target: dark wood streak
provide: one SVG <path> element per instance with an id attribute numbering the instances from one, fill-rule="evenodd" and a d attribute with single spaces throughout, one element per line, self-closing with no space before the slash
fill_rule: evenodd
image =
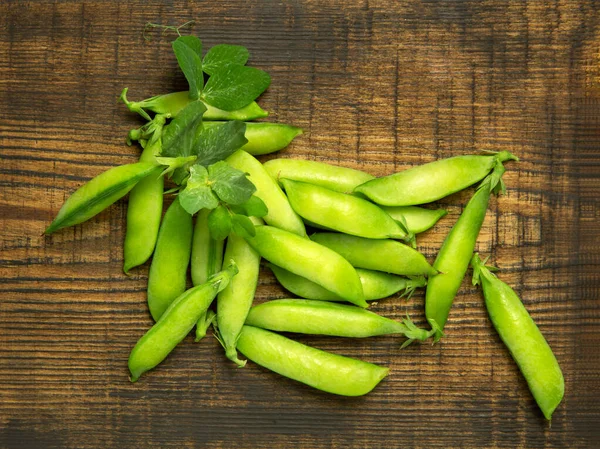
<path id="1" fill-rule="evenodd" d="M 599 257 L 600 211 L 598 204 L 600 116 L 600 3 L 590 0 L 535 2 L 498 0 L 447 2 L 406 0 L 258 2 L 124 2 L 39 0 L 34 2 L 1 1 L 0 5 L 0 448 L 172 447 L 241 448 L 432 448 L 436 447 L 591 448 L 600 440 L 600 350 Z M 445 337 L 437 346 L 417 345 L 399 351 L 401 339 L 392 336 L 358 340 L 294 335 L 301 342 L 390 367 L 392 373 L 368 397 L 337 398 L 283 378 L 251 363 L 244 369 L 233 368 L 212 335 L 196 345 L 190 335 L 161 366 L 133 385 L 128 381 L 127 360 L 130 349 L 152 323 L 146 304 L 147 263 L 128 277 L 121 273 L 126 201 L 121 201 L 85 224 L 46 237 L 41 235 L 69 194 L 104 169 L 138 160 L 140 148 L 123 144 L 127 131 L 143 123 L 116 100 L 124 86 L 133 100 L 187 88 L 170 50 L 170 39 L 153 30 L 150 43 L 141 34 L 145 22 L 179 24 L 191 18 L 206 47 L 225 42 L 248 46 L 253 65 L 269 71 L 274 81 L 259 103 L 272 114 L 267 120 L 292 123 L 306 130 L 286 151 L 274 156 L 319 160 L 364 170 L 379 176 L 445 157 L 482 151 L 512 150 L 522 161 L 506 165 L 507 196 L 492 200 L 477 247 L 502 269 L 498 275 L 514 287 L 553 348 L 566 376 L 566 396 L 549 427 L 536 407 L 525 382 L 487 317 L 480 292 L 466 278 L 453 306 Z M 474 189 L 438 201 L 451 212 L 435 228 L 419 237 L 419 247 L 431 261 Z M 425 326 L 422 291 L 409 300 L 393 298 L 376 302 L 372 309 L 397 320 L 409 313 L 414 322 Z M 288 296 L 267 268 L 262 269 L 256 302 Z"/>

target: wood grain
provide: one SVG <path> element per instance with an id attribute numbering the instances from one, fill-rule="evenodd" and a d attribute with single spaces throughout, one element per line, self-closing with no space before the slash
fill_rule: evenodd
<path id="1" fill-rule="evenodd" d="M 381 1 L 176 2 L 5 1 L 0 4 L 0 410 L 0 446 L 5 448 L 98 447 L 315 448 L 468 447 L 595 448 L 600 437 L 599 223 L 600 53 L 599 3 L 592 0 L 512 1 Z M 515 365 L 487 319 L 480 292 L 465 281 L 451 313 L 446 336 L 438 346 L 414 346 L 400 352 L 397 338 L 382 337 L 358 341 L 313 337 L 299 339 L 317 347 L 389 366 L 392 374 L 365 398 L 336 398 L 282 378 L 252 364 L 237 370 L 226 361 L 214 337 L 194 345 L 190 336 L 159 368 L 136 384 L 129 384 L 126 363 L 130 349 L 152 323 L 146 307 L 147 264 L 128 278 L 121 271 L 126 201 L 121 201 L 88 222 L 44 238 L 41 234 L 68 195 L 84 182 L 111 166 L 136 161 L 140 149 L 123 144 L 127 130 L 142 123 L 115 100 L 124 86 L 132 99 L 138 99 L 186 87 L 170 51 L 170 38 L 153 31 L 149 43 L 141 35 L 145 23 L 179 24 L 189 20 L 207 47 L 224 42 L 248 46 L 252 64 L 269 72 L 274 82 L 260 100 L 272 120 L 301 126 L 306 132 L 279 156 L 326 161 L 382 175 L 448 156 L 491 150 L 510 150 L 522 159 L 507 166 L 507 195 L 492 200 L 477 247 L 500 267 L 500 276 L 516 289 L 554 350 L 566 377 L 566 395 L 550 426 L 544 421 Z M 472 191 L 465 191 L 440 201 L 450 214 L 419 240 L 419 248 L 432 260 Z M 395 319 L 407 313 L 423 324 L 423 293 L 406 302 L 397 298 L 379 302 L 373 309 Z M 286 296 L 265 267 L 257 295 L 258 301 Z"/>

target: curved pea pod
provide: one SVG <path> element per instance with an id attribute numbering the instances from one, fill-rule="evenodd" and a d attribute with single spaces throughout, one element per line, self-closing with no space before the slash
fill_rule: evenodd
<path id="1" fill-rule="evenodd" d="M 291 125 L 267 122 L 246 122 L 245 137 L 248 142 L 243 146 L 240 149 L 252 155 L 262 155 L 272 153 L 280 150 L 288 146 L 296 136 L 302 134 L 302 129 Z M 218 121 L 204 121 L 202 126 L 211 127 L 221 125 L 226 122 Z"/>
<path id="2" fill-rule="evenodd" d="M 126 234 L 124 244 L 124 272 L 128 273 L 131 268 L 144 264 L 151 256 L 155 248 L 163 210 L 163 200 L 164 180 L 162 176 L 150 176 L 143 179 L 131 190 L 128 201 Z M 145 162 L 154 161 L 155 154 L 160 151 L 160 139 L 153 145 L 148 145 L 141 154 L 140 161 Z"/>
<path id="3" fill-rule="evenodd" d="M 173 118 L 185 107 L 191 102 L 196 100 L 190 100 L 188 91 L 183 91 L 156 96 L 137 102 L 131 102 L 126 99 L 127 89 L 124 89 L 121 95 L 121 99 L 126 105 L 130 111 L 138 113 L 148 120 L 151 120 L 146 111 L 147 110 L 160 114 L 166 114 Z M 263 110 L 255 101 L 240 109 L 232 111 L 226 111 L 213 107 L 208 104 L 203 102 L 206 107 L 206 111 L 202 117 L 206 120 L 238 120 L 242 121 L 268 117 L 268 112 Z"/>
<path id="4" fill-rule="evenodd" d="M 515 156 L 506 151 L 491 155 L 470 155 L 448 158 L 425 164 L 394 174 L 369 181 L 357 187 L 354 191 L 363 194 L 376 203 L 387 206 L 405 206 L 422 204 L 432 202 L 464 189 L 483 179 L 496 166 L 506 160 L 518 160 Z"/>
<path id="5" fill-rule="evenodd" d="M 310 238 L 314 241 L 333 250 L 341 255 L 355 267 L 407 276 L 431 276 L 437 273 L 436 269 L 431 266 L 423 255 L 413 248 L 393 240 L 377 240 L 336 233 L 314 233 Z"/>
<path id="6" fill-rule="evenodd" d="M 310 280 L 350 302 L 362 307 L 367 307 L 360 279 L 356 271 L 348 261 L 334 251 L 310 240 L 293 233 L 270 226 L 255 226 L 256 235 L 246 240 L 266 260 L 287 270 Z"/>
<path id="7" fill-rule="evenodd" d="M 221 270 L 223 261 L 223 255 L 225 240 L 217 240 L 212 238 L 208 225 L 208 216 L 212 210 L 206 209 L 202 209 L 197 214 L 193 232 L 192 248 L 191 253 L 191 272 L 192 284 L 197 285 L 205 283 L 210 276 Z"/>
<path id="8" fill-rule="evenodd" d="M 405 223 L 405 224 L 409 231 L 415 234 L 421 233 L 431 228 L 443 217 L 448 214 L 445 209 L 438 209 L 434 210 L 413 206 L 381 206 L 381 209 L 391 216 L 394 220 Z"/>
<path id="9" fill-rule="evenodd" d="M 262 366 L 281 375 L 326 392 L 346 396 L 360 396 L 368 393 L 389 373 L 388 368 L 362 361 L 330 353 L 307 346 L 272 332 L 251 326 L 245 325 L 242 330 L 237 346 L 238 350 L 249 359 Z"/>
<path id="10" fill-rule="evenodd" d="M 401 322 L 395 321 L 358 307 L 316 300 L 300 299 L 280 299 L 263 303 L 251 308 L 245 324 L 274 331 L 356 338 L 363 338 L 382 335 L 401 334 L 410 340 L 409 344 L 415 340 L 423 341 L 432 336 L 435 331 L 428 331 L 418 328 L 408 318 Z"/>
<path id="11" fill-rule="evenodd" d="M 411 296 L 415 289 L 426 285 L 426 279 L 422 276 L 411 278 L 407 278 L 383 272 L 356 268 L 356 271 L 360 278 L 366 300 L 368 301 L 386 298 L 402 290 L 403 290 L 402 296 L 406 295 Z M 319 285 L 303 277 L 299 276 L 273 264 L 269 264 L 269 266 L 282 286 L 292 293 L 302 298 L 315 300 L 328 301 L 344 301 L 344 299 L 327 290 Z"/>
<path id="12" fill-rule="evenodd" d="M 272 159 L 264 164 L 265 169 L 274 179 L 279 180 L 284 178 L 308 183 L 321 186 L 342 193 L 351 193 L 356 187 L 373 179 L 373 175 L 357 170 L 315 161 L 291 159 Z"/>
<path id="13" fill-rule="evenodd" d="M 217 297 L 217 308 L 218 312 L 217 319 L 218 339 L 225 349 L 226 357 L 242 368 L 247 362 L 240 360 L 236 350 L 237 341 L 253 301 L 258 282 L 260 262 L 260 255 L 242 238 L 234 234 L 229 235 L 225 252 L 225 260 L 234 260 L 239 269 L 239 273 Z"/>
<path id="14" fill-rule="evenodd" d="M 501 177 L 504 172 L 504 167 L 500 165 L 495 168 L 493 173 L 484 180 L 463 210 L 459 218 L 444 241 L 433 265 L 440 273 L 430 278 L 426 290 L 425 310 L 427 319 L 435 321 L 442 331 L 444 327 L 454 299 L 459 289 L 465 275 L 474 250 L 477 239 L 487 211 L 490 195 L 499 183 L 501 185 Z M 436 335 L 436 341 L 442 337 L 441 332 Z"/>
<path id="15" fill-rule="evenodd" d="M 176 198 L 166 212 L 159 230 L 157 242 L 148 277 L 148 305 L 152 316 L 156 322 L 172 302 L 186 290 L 186 280 L 187 270 L 190 260 L 193 228 L 192 217 L 189 213 L 185 211 Z"/>
<path id="16" fill-rule="evenodd" d="M 255 195 L 263 201 L 268 209 L 267 215 L 263 217 L 264 221 L 270 225 L 295 233 L 301 236 L 306 236 L 306 231 L 303 223 L 301 219 L 292 208 L 285 194 L 256 158 L 244 151 L 239 150 L 225 160 L 233 167 L 249 174 L 248 179 L 255 185 L 256 189 Z"/>
<path id="17" fill-rule="evenodd" d="M 385 239 L 390 238 L 411 240 L 415 237 L 379 207 L 368 201 L 358 197 L 338 192 L 319 186 L 287 179 L 281 179 L 290 203 L 295 212 L 305 219 L 320 226 L 347 234 L 374 239 Z"/>
<path id="18" fill-rule="evenodd" d="M 481 284 L 489 316 L 500 337 L 510 352 L 526 380 L 530 390 L 546 419 L 550 420 L 554 411 L 560 403 L 564 395 L 564 378 L 559 365 L 550 347 L 518 296 L 511 287 L 497 278 L 479 257 L 476 253 L 472 259 L 471 264 L 473 268 L 473 285 Z"/>
<path id="19" fill-rule="evenodd" d="M 87 182 L 72 194 L 65 202 L 49 227 L 45 230 L 45 234 L 50 234 L 62 228 L 75 225 L 83 222 L 98 214 L 124 196 L 141 180 L 149 176 L 158 176 L 162 169 L 154 163 L 148 162 L 139 162 L 111 168 Z"/>
<path id="20" fill-rule="evenodd" d="M 227 269 L 213 276 L 205 283 L 187 290 L 176 299 L 166 310 L 154 325 L 137 343 L 131 352 L 128 363 L 132 382 L 136 382 L 142 374 L 160 364 L 176 346 L 187 336 L 199 319 L 207 310 L 217 293 L 227 286 L 231 279 L 237 272 L 236 264 L 231 264 Z"/>

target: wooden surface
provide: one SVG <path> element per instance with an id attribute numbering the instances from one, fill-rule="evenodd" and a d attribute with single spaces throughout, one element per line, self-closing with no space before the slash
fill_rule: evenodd
<path id="1" fill-rule="evenodd" d="M 160 1 L 3 2 L 0 8 L 0 448 L 168 447 L 179 448 L 409 448 L 456 447 L 591 448 L 600 445 L 600 320 L 598 286 L 600 87 L 600 3 L 593 1 L 390 1 L 178 2 Z M 178 24 L 195 18 L 193 30 L 208 46 L 225 42 L 248 46 L 252 64 L 268 71 L 274 81 L 259 103 L 271 113 L 270 120 L 300 125 L 306 131 L 281 156 L 326 161 L 382 175 L 439 158 L 488 150 L 510 150 L 522 159 L 506 166 L 507 196 L 492 200 L 477 247 L 501 268 L 500 276 L 516 289 L 553 349 L 564 371 L 566 394 L 549 427 L 536 406 L 521 375 L 488 321 L 480 291 L 465 281 L 452 310 L 445 337 L 439 345 L 415 345 L 400 352 L 398 338 L 384 337 L 355 341 L 330 338 L 301 338 L 317 347 L 389 366 L 392 374 L 365 398 L 337 398 L 282 378 L 252 364 L 238 370 L 228 363 L 214 337 L 194 345 L 190 336 L 160 367 L 135 384 L 128 382 L 127 361 L 130 349 L 152 323 L 146 307 L 147 264 L 128 278 L 121 271 L 126 201 L 120 202 L 87 223 L 46 237 L 40 236 L 69 194 L 90 178 L 115 165 L 136 161 L 140 149 L 123 144 L 127 130 L 142 123 L 115 100 L 123 87 L 129 87 L 130 98 L 137 99 L 186 87 L 169 48 L 172 35 L 143 40 L 144 23 Z M 431 260 L 472 192 L 468 190 L 439 202 L 451 211 L 436 228 L 420 237 L 418 246 Z M 407 313 L 423 325 L 423 293 L 406 302 L 397 298 L 379 302 L 373 309 L 395 319 Z M 286 296 L 265 267 L 257 295 L 258 301 Z"/>

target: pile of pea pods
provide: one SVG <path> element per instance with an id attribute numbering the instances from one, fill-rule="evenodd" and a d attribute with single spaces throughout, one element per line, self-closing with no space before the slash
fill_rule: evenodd
<path id="1" fill-rule="evenodd" d="M 228 358 L 239 368 L 247 364 L 243 357 L 289 378 L 333 394 L 353 396 L 368 394 L 389 373 L 386 367 L 322 351 L 285 337 L 280 332 L 359 338 L 391 334 L 405 336 L 403 347 L 415 341 L 440 341 L 454 299 L 471 264 L 474 284 L 480 284 L 491 321 L 521 370 L 544 416 L 549 419 L 564 395 L 564 378 L 552 351 L 515 292 L 495 276 L 474 251 L 491 195 L 503 191 L 504 163 L 518 158 L 507 152 L 451 157 L 378 178 L 364 172 L 314 161 L 281 158 L 262 163 L 255 157 L 283 149 L 302 132 L 297 126 L 251 121 L 268 115 L 254 102 L 235 112 L 206 107 L 203 126 L 218 126 L 220 121 L 244 120 L 246 144 L 225 159 L 226 164 L 244 173 L 256 189 L 254 194 L 265 204 L 267 213 L 249 217 L 255 229 L 237 233 L 235 226 L 225 239 L 211 234 L 211 210 L 201 209 L 194 217 L 183 208 L 177 195 L 162 217 L 165 192 L 164 167 L 160 162 L 160 137 L 152 134 L 192 101 L 186 91 L 152 98 L 143 108 L 156 114 L 143 128 L 129 132 L 130 141 L 139 141 L 144 148 L 139 163 L 115 167 L 88 182 L 67 199 L 46 234 L 87 220 L 129 193 L 124 259 L 125 273 L 152 258 L 148 278 L 148 308 L 156 323 L 141 337 L 131 352 L 128 363 L 132 382 L 161 363 L 195 326 L 196 341 L 203 339 L 211 325 Z M 444 241 L 432 265 L 416 248 L 416 235 L 433 227 L 447 211 L 421 207 L 474 185 L 472 196 Z M 399 322 L 368 311 L 369 302 L 399 294 L 409 296 L 418 288 L 426 288 L 424 308 L 429 328 L 418 328 L 408 317 Z M 296 298 L 277 299 L 253 306 L 262 258 L 280 283 Z M 216 313 L 210 308 L 216 297 Z M 188 289 L 188 271 L 193 287 Z"/>

